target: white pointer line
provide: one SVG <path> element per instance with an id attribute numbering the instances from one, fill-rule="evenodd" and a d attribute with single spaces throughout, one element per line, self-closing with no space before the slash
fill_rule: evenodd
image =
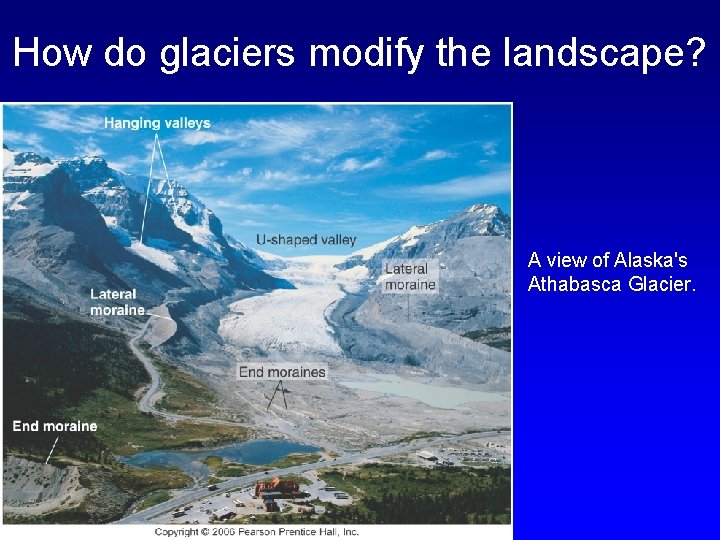
<path id="1" fill-rule="evenodd" d="M 57 443 L 59 439 L 59 436 L 58 436 L 55 441 L 46 460 L 45 464 L 47 464 L 48 463 L 51 456 Z"/>
<path id="2" fill-rule="evenodd" d="M 172 189 L 173 186 L 169 178 L 169 174 L 166 165 L 162 151 L 159 138 L 156 133 L 156 138 L 157 148 L 163 167 L 166 180 Z M 171 197 L 174 197 L 174 194 L 171 190 Z"/>
<path id="3" fill-rule="evenodd" d="M 158 143 L 158 136 L 156 132 L 153 144 L 152 153 L 150 166 L 150 170 L 147 188 L 144 208 L 143 219 L 141 228 L 140 243 L 143 244 L 144 229 L 150 191 L 152 180 L 153 169 L 154 161 L 155 157 L 156 147 Z"/>
<path id="4" fill-rule="evenodd" d="M 150 313 L 148 313 L 146 314 L 153 317 L 157 317 L 169 320 L 174 322 L 174 320 L 172 318 L 158 315 Z"/>

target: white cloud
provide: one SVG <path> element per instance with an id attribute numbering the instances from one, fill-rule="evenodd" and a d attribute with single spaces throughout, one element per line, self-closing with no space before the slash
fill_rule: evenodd
<path id="1" fill-rule="evenodd" d="M 261 155 L 271 155 L 303 146 L 312 135 L 311 125 L 291 120 L 280 120 L 274 119 L 260 120 L 252 119 L 246 122 L 218 125 L 211 131 L 184 131 L 173 141 L 178 144 L 194 146 L 217 143 L 233 143 L 233 147 L 241 155 L 250 150 L 249 153 Z"/>
<path id="2" fill-rule="evenodd" d="M 227 224 L 231 223 L 235 226 L 264 226 L 277 220 L 278 216 L 289 217 L 295 217 L 295 213 L 292 208 L 284 205 L 272 203 L 257 203 L 247 202 L 239 198 L 236 192 L 225 193 L 224 190 L 209 188 L 202 199 L 206 206 L 221 215 L 221 219 Z"/>
<path id="3" fill-rule="evenodd" d="M 235 223 L 236 226 L 243 227 L 268 227 L 271 225 L 268 223 L 249 219 L 245 219 Z"/>
<path id="4" fill-rule="evenodd" d="M 510 177 L 508 171 L 484 175 L 464 176 L 437 183 L 404 187 L 393 187 L 377 193 L 381 195 L 406 198 L 417 198 L 443 200 L 462 200 L 510 192 Z"/>
<path id="5" fill-rule="evenodd" d="M 385 114 L 361 110 L 338 108 L 331 114 L 297 115 L 268 119 L 252 119 L 245 121 L 216 123 L 211 131 L 195 131 L 183 132 L 170 142 L 176 146 L 216 145 L 217 149 L 213 148 L 214 156 L 220 158 L 237 158 L 283 156 L 291 155 L 294 160 L 325 167 L 329 161 L 361 149 L 364 152 L 390 152 L 403 142 L 400 136 L 401 132 L 411 127 Z"/>
<path id="6" fill-rule="evenodd" d="M 105 154 L 105 153 L 91 136 L 88 140 L 81 144 L 75 146 L 75 150 L 77 154 L 81 157 L 90 156 L 90 157 L 97 156 L 101 156 Z"/>
<path id="7" fill-rule="evenodd" d="M 355 197 L 359 195 L 360 194 L 356 191 L 352 191 L 344 189 L 339 189 L 331 186 L 330 191 L 339 195 L 349 197 Z"/>
<path id="8" fill-rule="evenodd" d="M 247 191 L 259 191 L 263 190 L 280 191 L 292 187 L 323 182 L 326 178 L 322 175 L 318 175 L 293 171 L 276 170 L 266 169 L 248 179 L 243 181 L 243 185 Z"/>
<path id="9" fill-rule="evenodd" d="M 493 142 L 486 142 L 481 145 L 481 147 L 485 155 L 491 157 L 496 155 L 497 153 L 497 143 Z"/>
<path id="10" fill-rule="evenodd" d="M 13 151 L 33 151 L 42 155 L 50 154 L 50 152 L 43 144 L 43 137 L 37 133 L 31 132 L 23 132 L 12 130 L 3 130 L 3 140 Z"/>
<path id="11" fill-rule="evenodd" d="M 149 167 L 149 156 L 145 157 L 140 157 L 137 155 L 128 155 L 109 161 L 108 164 L 111 168 L 127 173 L 132 171 L 141 165 L 144 167 Z"/>
<path id="12" fill-rule="evenodd" d="M 361 107 L 333 106 L 331 114 L 310 109 L 301 109 L 297 112 L 269 118 L 258 118 L 214 123 L 212 130 L 179 132 L 168 144 L 185 153 L 190 146 L 202 151 L 208 160 L 229 160 L 235 168 L 233 175 L 226 174 L 223 181 L 235 184 L 245 191 L 280 191 L 304 185 L 323 183 L 340 183 L 348 180 L 348 174 L 375 169 L 389 163 L 397 147 L 404 144 L 403 133 L 411 133 L 417 121 L 402 114 Z"/>
<path id="13" fill-rule="evenodd" d="M 103 118 L 98 115 L 84 115 L 78 114 L 70 108 L 50 107 L 34 107 L 28 110 L 34 114 L 38 125 L 51 130 L 84 134 L 93 133 L 101 130 L 103 126 Z"/>
<path id="14" fill-rule="evenodd" d="M 426 152 L 420 159 L 422 161 L 432 161 L 458 157 L 456 153 L 455 153 L 440 149 L 437 149 Z"/>
<path id="15" fill-rule="evenodd" d="M 213 207 L 231 209 L 247 214 L 251 214 L 257 216 L 264 216 L 273 215 L 282 212 L 288 212 L 289 208 L 286 206 L 278 204 L 254 203 L 236 202 L 224 199 L 206 199 L 211 203 Z"/>
<path id="16" fill-rule="evenodd" d="M 301 210 L 285 205 L 272 203 L 253 203 L 228 199 L 222 199 L 210 196 L 203 199 L 209 208 L 220 210 L 233 210 L 232 218 L 223 217 L 224 221 L 232 220 L 234 225 L 247 226 L 245 225 L 255 226 L 260 224 L 286 222 L 334 224 L 347 224 L 346 218 L 335 218 L 306 213 Z"/>
<path id="17" fill-rule="evenodd" d="M 204 183 L 216 180 L 220 177 L 233 176 L 222 170 L 228 163 L 225 161 L 218 161 L 205 158 L 200 162 L 189 166 L 183 165 L 173 165 L 169 167 L 169 173 L 170 177 L 176 179 L 185 185 L 190 185 Z"/>
<path id="18" fill-rule="evenodd" d="M 285 171 L 273 170 L 264 170 L 260 172 L 260 177 L 265 180 L 276 180 L 283 181 L 292 179 L 294 176 L 293 174 Z"/>
<path id="19" fill-rule="evenodd" d="M 324 226 L 330 226 L 346 230 L 362 231 L 360 239 L 362 243 L 362 234 L 381 234 L 390 236 L 402 233 L 414 224 L 412 219 L 388 219 L 380 220 L 363 215 L 357 214 L 347 214 L 335 216 L 320 216 L 315 214 L 304 216 L 303 221 L 309 223 L 313 223 Z"/>
<path id="20" fill-rule="evenodd" d="M 377 168 L 384 164 L 384 159 L 379 157 L 366 162 L 363 162 L 356 158 L 346 158 L 336 169 L 345 172 L 357 172 Z"/>

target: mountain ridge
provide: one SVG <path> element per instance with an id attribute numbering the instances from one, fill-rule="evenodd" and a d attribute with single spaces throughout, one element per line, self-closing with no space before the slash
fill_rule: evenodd
<path id="1" fill-rule="evenodd" d="M 72 311 L 88 312 L 88 292 L 91 288 L 138 289 L 147 308 L 162 303 L 170 290 L 187 291 L 194 305 L 231 294 L 238 290 L 267 290 L 293 286 L 288 282 L 263 272 L 256 255 L 243 244 L 223 233 L 221 221 L 177 181 L 171 186 L 157 184 L 149 197 L 146 227 L 146 242 L 139 242 L 146 196 L 135 189 L 140 183 L 136 178 L 111 168 L 104 159 L 97 157 L 51 160 L 32 152 L 13 152 L 3 144 L 4 224 L 4 248 L 6 284 L 18 294 L 33 293 L 55 305 L 63 305 Z M 185 230 L 177 226 L 180 219 Z"/>
<path id="2" fill-rule="evenodd" d="M 482 203 L 474 204 L 465 210 L 458 212 L 447 218 L 425 225 L 414 225 L 403 233 L 371 246 L 353 252 L 336 266 L 341 269 L 348 269 L 360 265 L 367 266 L 374 277 L 379 276 L 382 259 L 403 258 L 430 258 L 441 255 L 443 251 L 461 239 L 480 236 L 510 238 L 510 217 L 497 205 Z"/>

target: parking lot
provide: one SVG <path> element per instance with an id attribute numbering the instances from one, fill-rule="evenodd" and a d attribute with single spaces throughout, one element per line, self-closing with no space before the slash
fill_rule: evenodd
<path id="1" fill-rule="evenodd" d="M 215 491 L 208 491 L 207 496 L 194 504 L 177 508 L 169 515 L 159 516 L 153 521 L 177 524 L 205 524 L 224 520 L 231 514 L 236 514 L 229 519 L 245 518 L 249 521 L 253 521 L 257 516 L 268 513 L 263 505 L 262 499 L 255 497 L 254 492 L 255 488 L 254 484 L 234 491 L 225 492 Z M 311 495 L 303 499 L 276 499 L 280 513 L 312 513 L 323 514 L 325 506 L 316 501 L 345 506 L 353 503 L 353 498 L 343 492 L 336 490 L 327 490 L 327 484 L 318 478 L 317 474 L 313 471 L 303 475 L 306 479 L 306 483 L 300 482 L 301 489 Z"/>

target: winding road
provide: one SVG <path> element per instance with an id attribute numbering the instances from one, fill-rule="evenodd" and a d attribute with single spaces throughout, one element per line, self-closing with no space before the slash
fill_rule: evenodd
<path id="1" fill-rule="evenodd" d="M 330 450 L 343 455 L 344 451 L 325 441 L 311 440 L 303 436 L 300 430 L 292 428 L 289 424 L 280 420 L 274 425 L 267 423 L 260 425 L 251 424 L 209 417 L 188 416 L 157 409 L 154 405 L 162 396 L 162 380 L 159 372 L 150 358 L 139 345 L 150 329 L 151 317 L 141 329 L 136 336 L 129 341 L 129 346 L 134 355 L 141 361 L 151 378 L 151 383 L 138 402 L 138 407 L 141 412 L 148 413 L 172 422 L 183 421 L 202 424 L 219 425 L 250 428 L 267 432 L 278 436 L 314 446 L 321 446 L 328 450 Z M 248 406 L 256 406 L 256 404 L 249 403 Z M 264 406 L 259 409 L 264 410 Z"/>
<path id="2" fill-rule="evenodd" d="M 344 453 L 331 461 L 327 460 L 264 472 L 258 472 L 227 480 L 218 484 L 218 493 L 234 490 L 246 485 L 250 485 L 269 476 L 275 476 L 302 473 L 323 468 L 352 464 L 388 456 L 416 451 L 422 449 L 496 435 L 497 431 L 487 431 L 446 437 L 370 448 L 362 451 L 351 453 Z M 151 377 L 151 384 L 138 403 L 139 409 L 170 421 L 186 421 L 198 423 L 230 425 L 238 426 L 244 424 L 207 417 L 194 417 L 172 413 L 156 409 L 153 404 L 161 397 L 162 381 L 159 372 L 148 355 L 138 345 L 150 329 L 150 319 L 129 343 L 131 350 L 144 365 Z M 171 513 L 176 508 L 200 500 L 208 495 L 207 487 L 193 487 L 179 491 L 169 500 L 123 518 L 115 523 L 147 523 L 151 520 Z M 279 426 L 271 427 L 266 425 L 266 429 L 280 433 L 284 436 L 289 436 Z"/>
<path id="3" fill-rule="evenodd" d="M 141 361 L 151 378 L 151 382 L 150 386 L 138 402 L 138 408 L 143 412 L 152 414 L 170 421 L 187 421 L 204 424 L 239 426 L 245 426 L 241 423 L 209 417 L 198 417 L 178 414 L 160 410 L 154 407 L 154 403 L 162 396 L 162 381 L 159 372 L 151 360 L 140 347 L 139 343 L 146 334 L 152 319 L 151 317 L 136 336 L 130 340 L 129 346 L 134 355 Z"/>

